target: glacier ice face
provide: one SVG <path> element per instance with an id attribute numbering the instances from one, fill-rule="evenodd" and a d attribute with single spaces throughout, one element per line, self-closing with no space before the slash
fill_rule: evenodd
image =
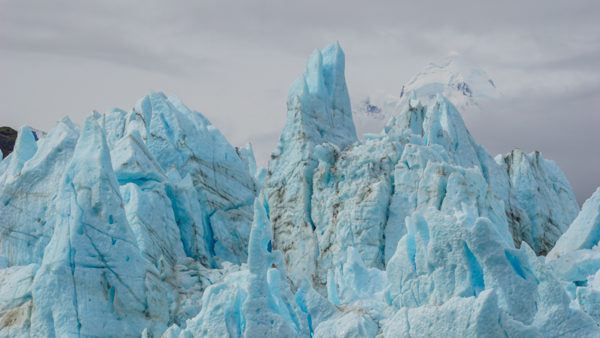
<path id="1" fill-rule="evenodd" d="M 244 331 L 244 337 L 278 336 L 283 337 L 306 336 L 308 332 L 306 317 L 302 316 L 300 307 L 296 304 L 282 270 L 277 269 L 276 265 L 282 265 L 281 257 L 277 251 L 273 252 L 272 247 L 272 234 L 271 225 L 268 219 L 262 199 L 256 199 L 254 209 L 254 221 L 249 243 L 248 256 L 249 287 L 247 297 L 243 305 L 244 318 L 245 322 Z"/>
<path id="2" fill-rule="evenodd" d="M 254 182 L 241 158 L 220 132 L 202 115 L 187 108 L 177 99 L 167 97 L 160 93 L 150 95 L 141 100 L 134 108 L 135 120 L 140 119 L 148 124 L 142 134 L 147 136 L 146 142 L 149 149 L 165 171 L 174 166 L 184 178 L 188 173 L 202 198 L 206 199 L 205 204 L 208 222 L 213 231 L 213 250 L 220 259 L 239 264 L 246 260 L 246 245 L 238 246 L 240 242 L 245 243 L 249 235 L 249 228 L 252 218 L 252 202 L 256 193 Z M 130 123 L 127 127 L 134 128 L 140 124 L 139 120 L 136 124 Z"/>
<path id="3" fill-rule="evenodd" d="M 565 176 L 554 162 L 543 158 L 539 152 L 526 154 L 519 150 L 513 150 L 510 154 L 497 156 L 496 161 L 504 167 L 509 176 L 510 192 L 507 201 L 507 209 L 513 237 L 516 245 L 523 241 L 529 244 L 536 253 L 545 255 L 550 251 L 559 237 L 564 233 L 579 211 L 579 206 L 571 187 Z"/>
<path id="4" fill-rule="evenodd" d="M 555 279 L 552 272 L 537 258 L 532 250 L 525 244 L 518 250 L 501 241 L 491 222 L 485 218 L 477 218 L 474 223 L 464 216 L 463 221 L 450 219 L 442 212 L 430 211 L 420 221 L 419 228 L 402 239 L 394 256 L 391 260 L 387 272 L 391 286 L 390 293 L 393 305 L 405 313 L 407 323 L 397 327 L 399 322 L 391 320 L 389 325 L 399 330 L 412 330 L 414 321 L 416 330 L 422 329 L 426 322 L 432 323 L 430 329 L 423 331 L 415 331 L 417 336 L 432 334 L 449 330 L 460 336 L 495 336 L 494 332 L 507 332 L 508 336 L 532 336 L 564 335 L 593 337 L 598 334 L 598 328 L 591 318 L 580 311 L 570 308 L 570 301 L 559 281 Z M 471 320 L 482 321 L 471 326 L 464 322 L 467 318 L 456 317 L 457 310 L 467 308 L 476 316 Z M 484 327 L 483 332 L 469 331 L 477 330 L 479 325 Z M 485 327 L 497 323 L 492 329 Z M 434 309 L 441 305 L 443 309 Z"/>
<path id="5" fill-rule="evenodd" d="M 351 145 L 343 149 L 331 143 L 323 143 L 312 148 L 313 164 L 306 162 L 302 186 L 289 183 L 290 174 L 285 176 L 285 186 L 272 180 L 272 175 L 265 188 L 269 195 L 279 199 L 270 198 L 275 244 L 287 255 L 296 256 L 295 251 L 302 251 L 306 254 L 286 260 L 289 270 L 300 269 L 299 275 L 309 274 L 318 290 L 323 291 L 328 270 L 343 256 L 348 247 L 355 247 L 368 267 L 383 268 L 396 249 L 396 244 L 405 232 L 405 218 L 418 208 L 429 205 L 460 210 L 464 207 L 461 203 L 478 210 L 477 216 L 486 216 L 493 220 L 506 242 L 512 242 L 508 228 L 504 205 L 499 199 L 508 195 L 508 176 L 482 148 L 474 142 L 456 110 L 443 98 L 439 97 L 423 105 L 415 99 L 408 103 L 404 112 L 391 121 L 384 134 Z M 442 205 L 447 193 L 447 182 L 448 180 L 477 181 L 468 184 L 470 191 L 464 196 L 452 190 L 446 205 Z M 286 199 L 285 192 L 293 193 L 292 202 L 297 198 L 304 198 L 303 209 L 297 203 L 289 207 L 277 203 Z M 304 227 L 298 227 L 285 220 L 286 215 L 294 220 L 305 219 Z M 465 168 L 473 167 L 472 174 L 452 174 L 453 170 L 463 172 Z M 305 240 L 296 240 L 299 230 Z M 286 238 L 287 242 L 279 242 L 277 238 Z M 488 187 L 495 187 L 494 192 L 488 192 Z M 289 168 L 297 172 L 299 167 Z M 299 249 L 295 246 L 309 246 Z M 285 209 L 296 208 L 293 212 Z M 305 260 L 301 265 L 298 260 Z M 277 169 L 271 168 L 273 174 Z"/>
<path id="6" fill-rule="evenodd" d="M 322 50 L 315 51 L 310 57 L 305 73 L 296 80 L 289 90 L 287 120 L 277 148 L 271 156 L 264 188 L 268 197 L 270 215 L 274 229 L 273 246 L 283 251 L 290 276 L 295 283 L 307 276 L 313 277 L 316 269 L 317 240 L 312 229 L 316 226 L 311 218 L 313 174 L 318 164 L 313 149 L 320 144 L 327 143 L 339 148 L 345 147 L 357 139 L 350 108 L 350 103 L 344 76 L 344 54 L 338 44 L 333 44 Z"/>
<path id="7" fill-rule="evenodd" d="M 147 275 L 146 266 L 137 247 L 133 233 L 128 226 L 104 133 L 94 119 L 89 118 L 86 122 L 59 187 L 55 228 L 34 281 L 32 296 L 36 301 L 32 315 L 31 334 L 35 336 L 88 336 L 111 335 L 134 336 L 151 323 L 154 308 L 147 297 L 146 284 L 151 283 L 152 275 Z"/>
<path id="8" fill-rule="evenodd" d="M 327 271 L 333 268 L 340 259 L 344 259 L 347 249 L 351 247 L 357 250 L 368 266 L 384 268 L 384 234 L 390 197 L 392 193 L 392 172 L 398 151 L 399 144 L 385 140 L 375 140 L 352 146 L 345 151 L 339 152 L 333 147 L 321 146 L 317 148 L 318 164 L 313 177 L 311 219 L 315 227 L 314 233 L 317 239 L 318 259 L 316 263 L 316 273 L 313 279 L 317 288 L 321 289 L 326 283 Z"/>
<path id="9" fill-rule="evenodd" d="M 480 295 L 468 297 L 453 297 L 441 306 L 432 305 L 415 308 L 402 308 L 384 323 L 384 336 L 389 337 L 439 337 L 443 336 L 460 337 L 497 337 L 501 336 L 518 337 L 537 337 L 535 330 L 527 330 L 512 322 L 499 311 L 497 299 L 493 291 L 483 291 Z M 430 319 L 435 318 L 433 326 Z"/>
<path id="10" fill-rule="evenodd" d="M 46 137 L 36 140 L 27 127 L 22 129 L 14 152 L 0 162 L 0 336 L 262 337 L 424 337 L 445 335 L 467 337 L 596 337 L 600 335 L 600 252 L 598 248 L 599 191 L 579 211 L 569 184 L 557 165 L 535 153 L 514 152 L 493 159 L 471 136 L 453 102 L 444 96 L 407 94 L 398 103 L 398 115 L 391 119 L 382 132 L 357 139 L 344 77 L 344 54 L 337 43 L 312 53 L 305 71 L 289 90 L 287 122 L 267 169 L 257 169 L 252 146 L 233 147 L 207 119 L 175 98 L 154 92 L 139 100 L 131 111 L 116 109 L 104 114 L 92 113 L 81 130 L 65 118 Z"/>
<path id="11" fill-rule="evenodd" d="M 159 271 L 162 276 L 170 271 L 180 258 L 185 256 L 180 234 L 172 204 L 167 191 L 166 176 L 162 173 L 158 164 L 150 154 L 138 134 L 134 133 L 124 137 L 115 144 L 114 152 L 117 156 L 111 158 L 116 177 L 120 185 L 120 191 L 127 220 L 135 238 L 140 251 Z"/>
<path id="12" fill-rule="evenodd" d="M 462 298 L 476 297 L 470 303 L 484 331 L 490 329 L 483 319 L 491 306 L 494 318 L 503 318 L 495 329 L 515 335 L 546 335 L 553 330 L 574 330 L 579 336 L 597 335 L 595 324 L 583 312 L 570 309 L 568 298 L 559 281 L 553 279 L 545 266 L 539 266 L 528 244 L 544 254 L 553 243 L 544 238 L 553 236 L 552 224 L 561 224 L 556 232 L 559 236 L 577 208 L 570 187 L 557 167 L 549 161 L 536 158 L 529 166 L 536 170 L 534 174 L 509 169 L 496 161 L 474 141 L 455 107 L 443 95 L 419 99 L 414 94 L 404 100 L 401 113 L 390 121 L 382 134 L 370 136 L 363 141 L 344 146 L 320 138 L 316 146 L 307 146 L 304 138 L 290 140 L 284 129 L 279 149 L 296 147 L 306 160 L 301 166 L 287 167 L 285 179 L 272 180 L 282 172 L 272 164 L 280 161 L 281 153 L 275 152 L 266 186 L 276 247 L 285 253 L 287 266 L 296 284 L 304 275 L 312 277 L 313 286 L 337 306 L 354 304 L 367 312 L 379 327 L 389 311 L 410 308 L 429 313 L 437 306 L 446 305 L 449 316 L 463 305 Z M 521 202 L 533 186 L 519 183 L 526 178 L 536 183 L 534 189 L 555 194 L 546 201 L 531 200 L 529 205 L 504 203 L 512 198 Z M 531 217 L 538 223 L 526 223 L 510 217 L 517 210 L 540 210 Z M 564 317 L 564 328 L 551 327 L 551 318 Z M 298 126 L 299 117 L 288 115 L 287 126 Z M 343 322 L 335 315 L 328 321 L 339 328 Z M 376 292 L 369 287 L 383 289 L 381 280 L 387 280 L 386 293 Z M 476 331 L 455 331 L 466 335 L 480 335 Z M 385 269 L 385 277 L 378 277 L 377 269 Z M 554 205 L 565 211 L 563 216 L 553 209 Z M 522 236 L 523 230 L 540 236 Z M 520 250 L 515 248 L 515 241 L 520 247 L 522 239 L 526 242 Z M 442 333 L 444 319 L 440 319 L 438 328 Z M 354 283 L 357 279 L 364 281 L 361 287 Z M 460 317 L 452 325 L 459 329 Z M 295 175 L 300 176 L 300 180 L 290 180 Z M 431 323 L 431 318 L 424 319 L 423 323 Z"/>
<path id="13" fill-rule="evenodd" d="M 258 171 L 255 157 L 253 148 L 251 143 L 247 143 L 244 147 L 237 148 L 237 152 L 244 163 L 247 167 L 248 171 L 252 177 L 256 178 Z"/>
<path id="14" fill-rule="evenodd" d="M 334 338 L 357 337 L 375 337 L 378 332 L 378 325 L 368 316 L 363 315 L 357 312 L 347 312 L 341 316 L 327 320 L 319 325 L 314 333 L 313 337 L 319 337 L 323 338 L 330 337 Z"/>
<path id="15" fill-rule="evenodd" d="M 148 150 L 164 173 L 174 170 L 183 178 L 189 175 L 201 201 L 205 216 L 204 221 L 212 230 L 210 250 L 222 261 L 227 261 L 239 264 L 246 260 L 246 245 L 237 245 L 247 242 L 252 215 L 251 205 L 256 193 L 255 181 L 248 171 L 248 166 L 224 137 L 203 115 L 188 108 L 177 98 L 167 96 L 162 93 L 151 93 L 136 103 L 132 111 L 128 113 L 117 109 L 108 114 L 98 115 L 97 119 L 107 132 L 107 140 L 112 150 L 120 138 L 137 132 Z"/>
<path id="16" fill-rule="evenodd" d="M 3 267 L 0 271 L 0 284 L 2 287 L 0 291 L 0 321 L 1 325 L 0 332 L 0 336 L 6 337 L 15 336 L 28 336 L 30 326 L 29 319 L 33 307 L 32 294 L 32 286 L 35 275 L 39 267 L 37 264 L 30 264 L 21 266 Z"/>
<path id="17" fill-rule="evenodd" d="M 377 268 L 368 268 L 363 261 L 357 250 L 353 247 L 349 247 L 346 251 L 346 257 L 341 259 L 336 265 L 329 270 L 327 281 L 328 293 L 328 297 L 331 302 L 336 305 L 346 304 L 361 300 L 365 300 L 384 297 L 383 292 L 387 285 L 387 275 L 384 271 Z"/>
<path id="18" fill-rule="evenodd" d="M 573 191 L 565 176 L 554 162 L 544 159 L 539 152 L 528 154 L 516 150 L 505 156 L 497 156 L 495 160 L 479 145 L 472 138 L 458 112 L 448 100 L 439 96 L 425 105 L 414 96 L 405 103 L 404 112 L 393 118 L 386 127 L 386 133 L 391 134 L 409 129 L 412 134 L 421 135 L 423 143 L 428 146 L 436 144 L 443 147 L 449 163 L 465 167 L 477 167 L 498 199 L 504 202 L 504 206 L 513 239 L 517 247 L 523 241 L 529 244 L 537 254 L 546 254 L 553 246 L 557 238 L 564 232 L 579 210 Z M 497 217 L 494 222 L 500 222 Z"/>
<path id="19" fill-rule="evenodd" d="M 494 192 L 500 199 L 504 200 L 508 194 L 508 187 L 507 176 L 486 151 L 483 147 L 477 144 L 468 131 L 460 114 L 449 100 L 439 95 L 427 100 L 417 99 L 414 95 L 405 100 L 403 113 L 391 119 L 384 131 L 389 134 L 402 133 L 408 131 L 414 135 L 421 136 L 422 143 L 429 146 L 436 144 L 444 148 L 448 157 L 449 163 L 465 167 L 477 167 Z"/>
<path id="20" fill-rule="evenodd" d="M 0 204 L 0 215 L 2 215 L 2 224 L 0 240 L 0 256 L 7 260 L 9 265 L 25 265 L 33 263 L 41 263 L 44 249 L 53 233 L 54 221 L 52 215 L 56 212 L 51 202 L 57 195 L 59 183 L 67 164 L 71 157 L 79 135 L 78 128 L 68 119 L 61 120 L 51 133 L 37 144 L 33 136 L 28 128 L 21 128 L 14 151 L 3 163 L 8 163 L 7 171 L 0 175 L 0 194 L 2 198 Z"/>
<path id="21" fill-rule="evenodd" d="M 139 336 L 143 329 L 149 335 L 159 336 L 171 323 L 180 324 L 199 313 L 201 296 L 208 286 L 222 279 L 227 272 L 235 271 L 228 262 L 240 263 L 246 260 L 249 228 L 252 217 L 250 206 L 256 193 L 255 182 L 244 159 L 203 116 L 188 109 L 179 100 L 154 92 L 145 98 L 129 113 L 116 109 L 106 114 L 93 113 L 86 123 L 81 136 L 77 126 L 65 118 L 45 137 L 36 142 L 26 127 L 22 128 L 15 152 L 1 162 L 0 187 L 2 234 L 0 238 L 0 271 L 6 272 L 6 286 L 16 285 L 19 291 L 12 293 L 3 288 L 5 306 L 0 314 L 4 320 L 3 335 L 75 336 L 80 335 Z M 16 278 L 28 279 L 19 271 L 30 271 L 31 282 L 22 288 Z"/>
<path id="22" fill-rule="evenodd" d="M 396 166 L 395 179 L 395 191 L 390 208 L 390 220 L 387 225 L 386 248 L 386 256 L 388 261 L 396 249 L 396 243 L 409 227 L 407 219 L 414 211 L 431 207 L 450 213 L 466 213 L 472 217 L 486 217 L 492 220 L 500 236 L 504 242 L 511 242 L 504 211 L 503 204 L 488 186 L 479 168 L 475 167 L 468 168 L 450 164 L 443 160 L 448 157 L 438 145 L 430 146 L 408 144 L 405 148 L 401 160 Z"/>
<path id="23" fill-rule="evenodd" d="M 309 336 L 308 321 L 290 290 L 284 271 L 277 267 L 282 265 L 282 256 L 272 249 L 271 226 L 267 216 L 263 198 L 257 198 L 254 204 L 254 219 L 248 247 L 248 269 L 227 275 L 223 281 L 207 288 L 202 297 L 202 309 L 198 315 L 187 322 L 187 328 L 182 330 L 177 327 L 169 328 L 168 334 L 183 336 L 190 335 L 206 337 L 302 337 Z"/>

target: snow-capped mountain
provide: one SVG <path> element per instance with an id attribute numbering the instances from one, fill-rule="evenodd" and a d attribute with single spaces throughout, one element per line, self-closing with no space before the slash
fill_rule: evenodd
<path id="1" fill-rule="evenodd" d="M 439 94 L 445 97 L 460 111 L 464 113 L 479 110 L 480 106 L 490 100 L 498 99 L 501 94 L 492 78 L 482 69 L 458 54 L 453 54 L 438 62 L 429 63 L 423 70 L 415 75 L 407 82 L 401 86 L 398 93 L 379 96 L 375 95 L 356 99 L 353 114 L 359 135 L 366 133 L 376 133 L 381 131 L 389 119 L 399 113 L 402 100 L 411 95 L 423 98 L 431 98 Z"/>
<path id="2" fill-rule="evenodd" d="M 176 98 L 155 92 L 143 97 L 132 109 L 90 114 L 81 128 L 66 118 L 39 141 L 27 126 L 20 129 L 13 153 L 0 162 L 0 336 L 9 337 L 493 337 L 600 337 L 599 192 L 579 210 L 570 186 L 558 166 L 537 153 L 527 154 L 517 151 L 493 159 L 470 135 L 456 106 L 443 94 L 403 97 L 394 116 L 381 133 L 358 139 L 345 80 L 345 55 L 337 43 L 312 53 L 306 68 L 289 89 L 286 123 L 267 169 L 256 169 L 252 147 L 235 148 L 201 113 L 191 110 Z"/>
<path id="3" fill-rule="evenodd" d="M 414 92 L 418 97 L 431 96 L 441 94 L 447 98 L 458 108 L 464 108 L 473 105 L 477 105 L 479 100 L 497 98 L 500 94 L 494 82 L 487 73 L 458 54 L 454 54 L 439 62 L 428 64 L 422 71 L 418 73 L 403 86 L 400 95 L 402 97 L 407 93 Z"/>

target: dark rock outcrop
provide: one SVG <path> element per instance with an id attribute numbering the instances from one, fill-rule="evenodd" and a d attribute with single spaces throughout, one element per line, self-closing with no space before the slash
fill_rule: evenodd
<path id="1" fill-rule="evenodd" d="M 17 136 L 17 131 L 9 127 L 0 127 L 0 149 L 4 157 L 8 156 L 13 150 L 14 146 Z"/>

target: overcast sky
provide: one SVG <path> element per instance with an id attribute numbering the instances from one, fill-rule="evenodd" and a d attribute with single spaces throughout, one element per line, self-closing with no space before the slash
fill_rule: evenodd
<path id="1" fill-rule="evenodd" d="M 466 122 L 475 138 L 493 154 L 507 152 L 516 147 L 529 151 L 540 150 L 548 158 L 556 160 L 569 177 L 581 203 L 600 183 L 600 1 L 595 1 L 352 1 L 139 1 L 0 1 L 0 124 L 16 127 L 25 124 L 48 131 L 61 116 L 68 115 L 79 123 L 91 110 L 106 111 L 114 107 L 130 109 L 139 98 L 151 91 L 162 91 L 180 98 L 190 107 L 203 113 L 237 146 L 252 140 L 259 159 L 264 161 L 274 146 L 285 120 L 287 88 L 303 68 L 310 51 L 337 40 L 346 52 L 346 74 L 352 98 L 358 98 L 373 93 L 398 93 L 400 87 L 427 63 L 457 52 L 474 61 L 492 77 L 503 94 L 503 99 L 479 114 L 465 116 Z"/>

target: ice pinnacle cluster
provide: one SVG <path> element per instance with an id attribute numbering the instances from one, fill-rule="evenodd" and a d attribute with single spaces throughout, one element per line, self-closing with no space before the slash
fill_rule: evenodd
<path id="1" fill-rule="evenodd" d="M 266 169 L 257 169 L 251 145 L 235 147 L 201 114 L 191 110 L 175 98 L 157 92 L 144 97 L 129 112 L 117 109 L 104 114 L 93 112 L 80 128 L 65 117 L 45 138 L 36 141 L 28 127 L 20 129 L 13 153 L 0 162 L 0 336 L 96 337 L 101 336 L 140 337 L 599 337 L 600 329 L 600 191 L 579 210 L 570 185 L 556 164 L 537 153 L 526 154 L 519 150 L 493 158 L 470 135 L 457 109 L 445 96 L 409 92 L 401 99 L 399 112 L 380 133 L 358 140 L 345 79 L 344 53 L 337 43 L 312 53 L 306 69 L 289 89 L 286 124 Z"/>
<path id="2" fill-rule="evenodd" d="M 213 280 L 221 278 L 224 268 L 246 263 L 256 189 L 255 181 L 236 149 L 199 113 L 190 110 L 176 99 L 154 92 L 140 100 L 130 112 L 115 110 L 106 114 L 92 113 L 81 130 L 67 119 L 62 120 L 47 136 L 36 143 L 30 131 L 22 127 L 13 153 L 1 162 L 0 211 L 1 218 L 0 259 L 6 284 L 19 283 L 17 296 L 13 296 L 14 288 L 2 287 L 2 309 L 4 324 L 0 330 L 2 336 L 139 336 L 144 329 L 157 336 L 172 324 L 181 323 L 199 312 L 202 293 Z"/>

